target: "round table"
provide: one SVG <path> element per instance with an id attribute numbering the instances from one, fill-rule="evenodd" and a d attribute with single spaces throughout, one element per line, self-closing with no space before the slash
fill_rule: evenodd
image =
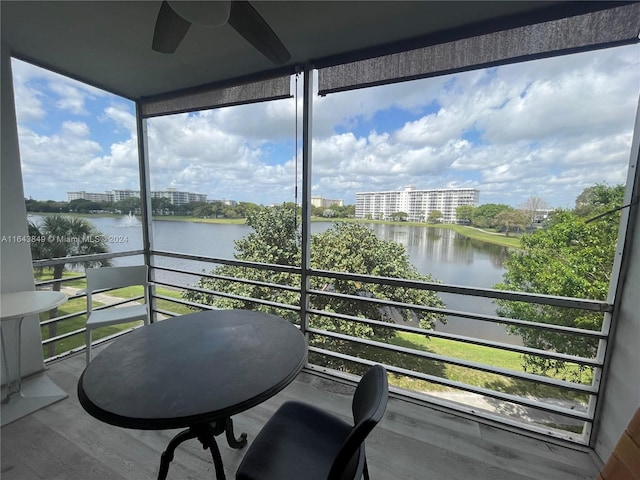
<path id="1" fill-rule="evenodd" d="M 246 434 L 235 440 L 231 416 L 262 403 L 291 383 L 305 364 L 307 351 L 305 338 L 296 326 L 276 315 L 244 310 L 211 310 L 173 318 L 148 325 L 122 337 L 99 353 L 83 372 L 78 383 L 79 400 L 84 409 L 97 419 L 116 426 L 139 429 L 160 429 L 187 428 L 172 440 L 162 456 L 159 479 L 165 478 L 176 446 L 184 440 L 197 437 L 211 451 L 219 480 L 225 478 L 215 436 L 224 432 L 231 447 L 238 448 L 246 445 Z"/>
<path id="2" fill-rule="evenodd" d="M 13 394 L 20 395 L 21 385 L 21 332 L 22 322 L 26 317 L 53 309 L 66 302 L 67 296 L 60 292 L 35 290 L 33 291 L 25 291 L 10 293 L 2 293 L 0 296 L 0 314 L 2 327 L 7 322 L 14 322 L 14 334 L 17 346 L 16 348 L 15 371 L 12 379 L 8 369 L 4 370 L 7 376 L 8 388 L 8 395 L 3 401 L 8 402 Z M 7 363 L 4 336 L 1 337 L 2 344 L 3 362 L 6 368 Z"/>

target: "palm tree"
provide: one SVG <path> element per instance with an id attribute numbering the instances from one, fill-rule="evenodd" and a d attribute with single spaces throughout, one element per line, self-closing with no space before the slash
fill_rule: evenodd
<path id="1" fill-rule="evenodd" d="M 44 218 L 41 224 L 30 222 L 28 226 L 29 234 L 33 238 L 39 238 L 45 240 L 41 242 L 30 242 L 33 259 L 55 259 L 81 255 L 105 253 L 109 251 L 104 235 L 94 227 L 91 222 L 83 218 L 52 215 Z M 66 266 L 65 262 L 53 266 L 53 280 L 61 279 Z M 81 262 L 84 267 L 106 266 L 110 264 L 109 260 L 100 260 L 96 261 Z M 49 338 L 57 337 L 57 322 L 49 323 Z M 54 356 L 56 352 L 55 341 L 48 344 L 48 357 Z M 62 282 L 53 282 L 53 291 L 60 291 Z M 57 308 L 51 311 L 50 318 L 55 318 L 57 314 Z M 74 267 L 79 264 L 73 264 Z"/>

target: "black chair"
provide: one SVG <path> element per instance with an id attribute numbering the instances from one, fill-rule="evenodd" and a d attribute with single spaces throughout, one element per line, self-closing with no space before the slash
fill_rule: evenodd
<path id="1" fill-rule="evenodd" d="M 386 370 L 381 365 L 375 365 L 363 376 L 356 389 L 352 403 L 354 426 L 314 406 L 298 402 L 287 402 L 280 407 L 254 440 L 241 463 L 236 474 L 236 480 L 350 480 L 369 479 L 365 453 L 364 440 L 381 419 L 385 411 L 388 399 L 388 383 Z"/>

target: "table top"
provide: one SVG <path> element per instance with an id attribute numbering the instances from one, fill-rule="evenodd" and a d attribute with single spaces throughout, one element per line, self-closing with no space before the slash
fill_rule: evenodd
<path id="1" fill-rule="evenodd" d="M 244 310 L 211 310 L 168 319 L 145 326 L 119 339 L 99 353 L 85 369 L 78 383 L 79 400 L 86 411 L 96 418 L 110 424 L 128 428 L 145 429 L 159 429 L 182 428 L 226 418 L 259 404 L 276 394 L 293 381 L 306 362 L 307 348 L 305 338 L 296 326 L 276 315 Z"/>
<path id="2" fill-rule="evenodd" d="M 51 291 L 35 290 L 33 291 L 26 291 L 10 293 L 2 293 L 0 296 L 0 313 L 2 320 L 6 320 L 25 317 L 34 314 L 50 310 L 66 302 L 67 296 L 61 292 Z"/>

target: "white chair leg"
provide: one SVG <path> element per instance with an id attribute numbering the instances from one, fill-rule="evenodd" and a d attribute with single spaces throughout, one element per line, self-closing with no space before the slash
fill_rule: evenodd
<path id="1" fill-rule="evenodd" d="M 86 344 L 86 364 L 88 365 L 91 361 L 91 330 L 87 325 L 85 338 Z"/>

